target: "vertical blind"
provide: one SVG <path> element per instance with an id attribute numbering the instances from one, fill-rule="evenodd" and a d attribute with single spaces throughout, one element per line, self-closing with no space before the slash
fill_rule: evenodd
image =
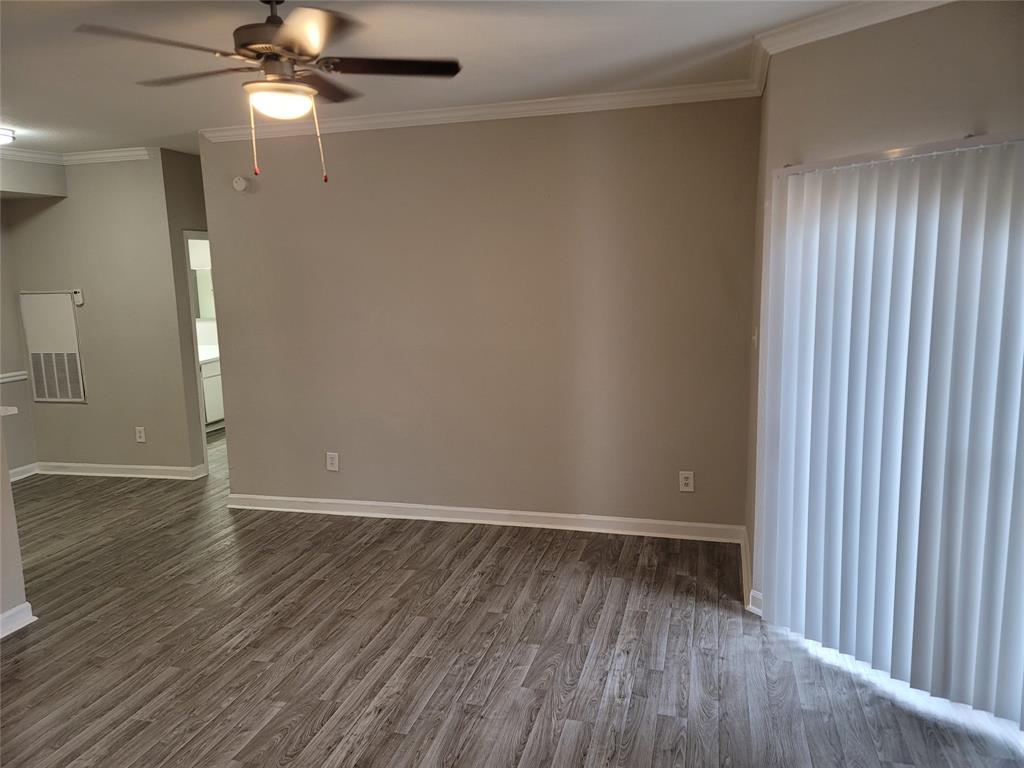
<path id="1" fill-rule="evenodd" d="M 774 179 L 763 293 L 756 520 L 765 618 L 932 693 L 1024 724 L 1024 414 L 1024 145 L 1009 143 L 778 176 Z"/>

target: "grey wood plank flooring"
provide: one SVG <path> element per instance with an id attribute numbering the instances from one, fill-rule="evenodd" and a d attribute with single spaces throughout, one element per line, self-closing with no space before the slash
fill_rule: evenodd
<path id="1" fill-rule="evenodd" d="M 739 548 L 722 544 L 535 529 L 226 510 L 227 470 L 223 436 L 210 444 L 211 476 L 196 482 L 62 477 L 31 477 L 14 484 L 29 598 L 41 620 L 0 644 L 0 761 L 5 768 L 75 766 L 154 768 L 175 766 L 418 767 L 777 766 L 1021 766 L 1024 759 L 1006 742 L 922 718 L 843 670 L 826 666 L 741 608 Z"/>

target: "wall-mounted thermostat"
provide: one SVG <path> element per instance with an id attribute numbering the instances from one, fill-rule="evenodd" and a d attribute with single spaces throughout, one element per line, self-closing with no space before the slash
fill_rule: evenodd
<path id="1" fill-rule="evenodd" d="M 234 189 L 238 192 L 245 192 L 248 187 L 248 180 L 244 177 L 238 176 L 233 179 L 232 185 Z"/>

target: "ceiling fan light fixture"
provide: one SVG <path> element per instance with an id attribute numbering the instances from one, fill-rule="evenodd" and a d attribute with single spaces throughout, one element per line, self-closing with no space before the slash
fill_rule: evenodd
<path id="1" fill-rule="evenodd" d="M 308 114 L 313 107 L 313 99 L 317 92 L 312 88 L 297 82 L 281 81 L 254 81 L 243 84 L 252 108 L 269 118 L 283 120 L 291 120 L 300 118 Z"/>
<path id="2" fill-rule="evenodd" d="M 233 31 L 234 49 L 222 49 L 135 31 L 93 24 L 82 24 L 75 29 L 79 32 L 199 52 L 239 61 L 242 65 L 142 81 L 137 84 L 145 86 L 167 86 L 242 72 L 261 72 L 263 79 L 242 83 L 247 95 L 254 175 L 259 175 L 255 112 L 275 120 L 297 120 L 311 113 L 320 157 L 323 182 L 328 182 L 322 137 L 317 111 L 317 102 L 338 103 L 358 97 L 359 93 L 344 86 L 332 79 L 333 75 L 344 74 L 434 77 L 454 77 L 462 69 L 458 60 L 354 57 L 321 57 L 322 49 L 358 26 L 353 20 L 338 12 L 319 8 L 297 7 L 283 20 L 277 13 L 277 6 L 286 0 L 260 0 L 270 6 L 270 15 L 261 23 L 242 24 Z M 0 129 L 0 144 L 13 142 L 14 130 Z"/>
<path id="3" fill-rule="evenodd" d="M 0 145 L 4 145 L 12 143 L 15 139 L 15 132 L 13 129 L 0 127 Z"/>

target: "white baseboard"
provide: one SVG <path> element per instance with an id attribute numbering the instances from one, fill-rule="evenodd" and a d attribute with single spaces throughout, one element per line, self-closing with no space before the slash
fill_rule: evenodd
<path id="1" fill-rule="evenodd" d="M 203 464 L 193 467 L 100 464 L 84 463 L 38 462 L 35 469 L 38 474 L 138 478 L 194 480 L 208 475 L 207 465 Z"/>
<path id="2" fill-rule="evenodd" d="M 37 461 L 29 464 L 24 465 L 10 469 L 9 475 L 12 482 L 34 475 L 39 473 L 39 465 Z"/>
<path id="3" fill-rule="evenodd" d="M 406 503 L 276 496 L 229 493 L 227 508 L 238 509 L 295 512 L 361 517 L 412 519 L 440 522 L 450 522 L 575 530 L 627 535 L 711 541 L 739 544 L 741 551 L 743 594 L 749 593 L 749 565 L 746 527 L 741 525 L 715 524 L 637 518 L 538 512 Z"/>
<path id="4" fill-rule="evenodd" d="M 762 616 L 763 604 L 763 597 L 761 592 L 756 590 L 751 589 L 748 593 L 748 603 L 746 609 L 758 616 Z"/>
<path id="5" fill-rule="evenodd" d="M 5 637 L 34 622 L 37 618 L 32 613 L 32 609 L 30 603 L 26 601 L 0 614 L 0 638 Z"/>

